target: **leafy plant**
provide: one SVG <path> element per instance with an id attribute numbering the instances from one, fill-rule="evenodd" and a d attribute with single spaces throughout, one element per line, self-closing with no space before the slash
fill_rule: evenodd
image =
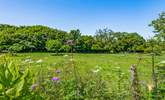
<path id="1" fill-rule="evenodd" d="M 5 100 L 11 99 L 9 100 L 21 98 L 23 99 L 28 96 L 28 95 L 30 91 L 31 81 L 32 77 L 30 77 L 30 73 L 28 68 L 27 68 L 23 70 L 19 69 L 21 68 L 17 66 L 12 62 L 7 62 L 0 64 L 0 92 L 0 98 L 3 99 L 7 99 Z"/>

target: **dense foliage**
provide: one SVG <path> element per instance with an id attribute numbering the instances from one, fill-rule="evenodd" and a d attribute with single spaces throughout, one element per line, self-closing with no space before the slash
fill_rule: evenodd
<path id="1" fill-rule="evenodd" d="M 104 52 L 108 53 L 127 52 L 143 52 L 145 47 L 145 40 L 143 37 L 136 33 L 118 32 L 114 32 L 106 28 L 102 30 L 100 29 L 98 30 L 94 36 L 82 35 L 80 31 L 81 30 L 72 30 L 69 32 L 62 31 L 57 29 L 50 28 L 45 26 L 38 25 L 32 26 L 15 26 L 3 24 L 0 24 L 0 51 L 3 52 L 29 52 L 40 51 L 61 52 L 70 52 L 71 48 L 67 41 L 72 40 L 73 40 L 74 47 L 73 45 L 74 52 Z"/>
<path id="2" fill-rule="evenodd" d="M 64 43 L 64 41 L 67 36 L 66 32 L 60 30 L 54 29 L 44 26 L 37 25 L 35 26 L 24 26 L 16 27 L 18 26 L 5 25 L 1 24 L 0 27 L 0 50 L 3 51 L 19 52 L 40 51 L 46 51 L 46 42 L 49 40 L 57 40 Z"/>
<path id="3" fill-rule="evenodd" d="M 163 12 L 159 14 L 159 18 L 156 19 L 151 22 L 150 27 L 151 25 L 154 29 L 154 32 L 157 33 L 154 37 L 154 38 L 156 41 L 156 43 L 160 45 L 162 50 L 165 50 L 165 44 L 164 46 L 165 42 L 165 12 Z"/>

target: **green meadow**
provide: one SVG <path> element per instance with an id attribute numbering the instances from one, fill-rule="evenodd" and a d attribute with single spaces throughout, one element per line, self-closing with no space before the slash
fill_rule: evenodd
<path id="1" fill-rule="evenodd" d="M 4 100 L 11 99 L 16 100 L 14 99 L 20 98 L 23 100 L 27 100 L 28 97 L 31 100 L 50 100 L 54 99 L 61 100 L 97 100 L 130 100 L 132 97 L 132 92 L 135 88 L 140 90 L 137 95 L 145 100 L 152 97 L 152 92 L 153 86 L 155 79 L 153 82 L 152 66 L 154 60 L 154 63 L 156 68 L 160 63 L 164 63 L 165 55 L 163 54 L 154 57 L 152 61 L 152 54 L 136 53 L 130 53 L 110 54 L 74 53 L 59 53 L 58 55 L 55 53 L 37 53 L 11 53 L 1 54 L 0 58 L 1 62 L 0 63 L 1 69 L 0 73 L 1 77 L 0 80 L 1 84 L 0 87 L 1 93 L 0 99 Z M 136 69 L 132 69 L 134 65 Z M 162 76 L 156 78 L 158 79 L 162 77 Z"/>
<path id="2" fill-rule="evenodd" d="M 74 63 L 75 65 L 79 70 L 79 72 L 83 74 L 83 72 L 89 72 L 93 70 L 97 67 L 100 67 L 101 69 L 100 71 L 104 72 L 106 74 L 111 74 L 111 71 L 115 70 L 116 68 L 120 68 L 122 72 L 127 73 L 129 76 L 130 72 L 130 68 L 133 64 L 137 65 L 138 70 L 140 79 L 144 79 L 148 80 L 151 79 L 151 70 L 152 62 L 151 54 L 110 54 L 80 54 L 74 53 L 73 56 Z M 29 58 L 33 61 L 29 64 L 32 66 L 31 70 L 39 70 L 38 67 L 37 61 L 40 60 L 42 60 L 41 64 L 43 69 L 48 68 L 46 69 L 61 68 L 64 66 L 67 56 L 72 55 L 66 53 L 59 56 L 56 56 L 52 53 L 19 53 L 15 56 L 13 56 L 11 57 L 12 61 L 13 61 L 19 64 L 21 63 L 25 63 L 25 61 L 28 57 Z M 155 56 L 155 64 L 157 64 L 164 59 L 165 59 L 165 55 L 160 55 L 162 56 Z"/>

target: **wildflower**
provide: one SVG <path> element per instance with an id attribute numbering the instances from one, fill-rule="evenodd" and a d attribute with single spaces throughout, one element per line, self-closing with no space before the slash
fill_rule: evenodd
<path id="1" fill-rule="evenodd" d="M 153 87 L 154 87 L 153 84 L 147 84 L 148 90 L 151 91 L 152 91 Z"/>
<path id="2" fill-rule="evenodd" d="M 41 59 L 37 61 L 35 62 L 37 63 L 42 63 L 44 61 Z"/>
<path id="3" fill-rule="evenodd" d="M 33 89 L 31 90 L 35 90 L 38 85 L 39 84 L 33 84 L 31 88 Z"/>
<path id="4" fill-rule="evenodd" d="M 95 69 L 97 70 L 93 70 L 93 73 L 97 73 L 101 70 L 99 69 Z"/>
<path id="5" fill-rule="evenodd" d="M 59 70 L 54 71 L 58 74 L 62 71 L 60 70 Z"/>
<path id="6" fill-rule="evenodd" d="M 132 81 L 131 85 L 132 91 L 132 95 L 134 99 L 135 100 L 140 100 L 141 96 L 140 95 L 141 90 L 140 92 L 140 87 L 139 83 L 137 70 L 135 65 L 132 65 L 130 71 L 131 69 L 131 83 Z"/>
<path id="7" fill-rule="evenodd" d="M 53 77 L 52 80 L 53 81 L 57 82 L 58 81 L 61 79 L 57 77 Z"/>
<path id="8" fill-rule="evenodd" d="M 64 57 L 68 57 L 68 55 L 64 55 Z"/>
<path id="9" fill-rule="evenodd" d="M 24 62 L 31 62 L 33 60 L 29 58 L 27 60 L 26 58 Z"/>
<path id="10" fill-rule="evenodd" d="M 131 80 L 134 80 L 136 72 L 136 70 L 135 65 L 132 65 L 130 69 L 131 73 Z"/>
<path id="11" fill-rule="evenodd" d="M 101 69 L 101 67 L 97 65 L 93 71 L 91 72 L 95 73 L 98 73 Z"/>
<path id="12" fill-rule="evenodd" d="M 33 62 L 31 58 L 28 58 L 24 60 L 23 63 L 30 63 L 28 64 L 34 63 L 34 60 Z"/>

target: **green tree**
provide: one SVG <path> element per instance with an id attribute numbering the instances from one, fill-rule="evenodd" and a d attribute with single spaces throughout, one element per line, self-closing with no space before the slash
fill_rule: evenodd
<path id="1" fill-rule="evenodd" d="M 133 33 L 121 32 L 114 32 L 111 30 L 107 28 L 104 29 L 100 29 L 95 33 L 97 34 L 93 37 L 95 37 L 94 48 L 99 47 L 99 49 L 104 51 L 108 51 L 112 53 L 123 52 L 134 52 L 132 51 L 137 52 L 143 52 L 144 50 L 145 39 L 137 33 Z M 97 46 L 96 44 L 97 42 Z"/>
<path id="2" fill-rule="evenodd" d="M 80 45 L 77 45 L 78 42 L 81 36 L 81 33 L 79 29 L 75 29 L 77 30 L 71 30 L 69 33 L 69 37 L 68 35 L 69 39 L 69 40 L 73 40 L 73 45 L 74 43 L 73 47 L 73 50 L 76 51 L 78 50 L 79 46 Z"/>
<path id="3" fill-rule="evenodd" d="M 81 36 L 79 40 L 77 46 L 78 44 L 78 50 L 82 52 L 90 52 L 91 50 L 92 45 L 94 40 L 92 36 L 88 36 L 84 35 L 82 36 Z"/>
<path id="4" fill-rule="evenodd" d="M 165 50 L 165 44 L 164 46 L 165 40 L 165 12 L 163 12 L 159 14 L 159 18 L 156 19 L 152 21 L 150 25 L 148 26 L 152 26 L 154 28 L 154 32 L 157 33 L 154 37 L 155 39 L 156 37 L 157 42 L 161 43 L 160 44 L 159 46 L 163 47 L 160 49 Z"/>
<path id="5" fill-rule="evenodd" d="M 151 22 L 150 26 L 151 26 L 155 29 L 154 32 L 159 33 L 165 40 L 165 12 L 163 12 L 159 14 L 159 18 L 156 19 Z"/>
<path id="6" fill-rule="evenodd" d="M 69 39 L 74 40 L 74 42 L 78 42 L 77 41 L 81 36 L 80 30 L 78 29 L 76 30 L 71 30 L 69 33 Z"/>
<path id="7" fill-rule="evenodd" d="M 48 40 L 46 43 L 46 47 L 48 51 L 52 52 L 56 52 L 57 55 L 60 50 L 62 45 L 62 43 L 58 40 Z"/>

